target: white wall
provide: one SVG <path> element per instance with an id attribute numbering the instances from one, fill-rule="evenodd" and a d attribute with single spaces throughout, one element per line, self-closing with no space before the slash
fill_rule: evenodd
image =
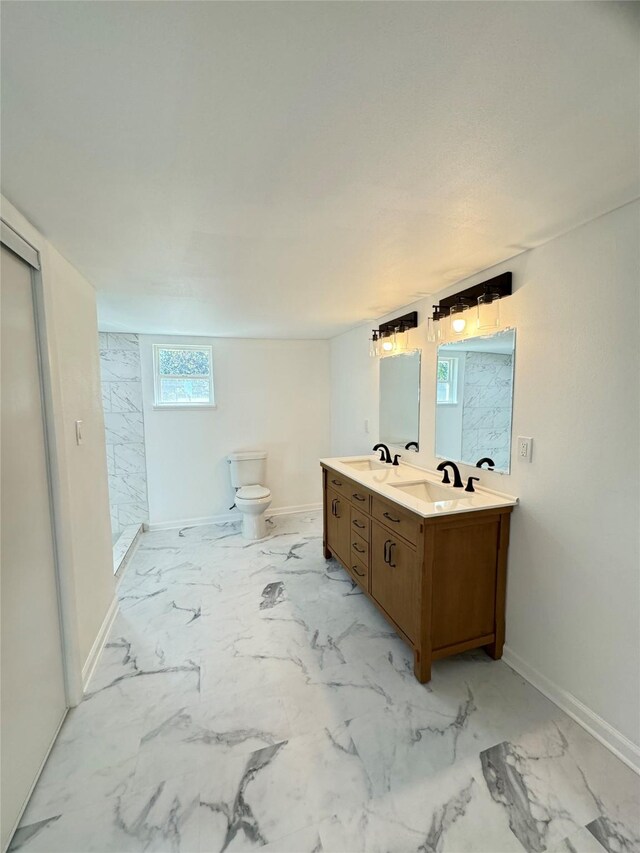
<path id="1" fill-rule="evenodd" d="M 483 484 L 521 497 L 513 516 L 508 578 L 507 643 L 511 657 L 538 679 L 570 694 L 601 720 L 603 732 L 609 725 L 635 744 L 640 744 L 640 666 L 639 475 L 638 288 L 640 206 L 636 201 L 548 243 L 458 284 L 452 292 L 509 269 L 514 273 L 515 295 L 501 303 L 502 320 L 517 327 L 515 363 L 513 436 L 524 435 L 534 439 L 532 464 L 513 458 L 511 475 L 482 472 Z M 332 454 L 369 452 L 378 432 L 363 433 L 364 418 L 377 424 L 377 364 L 366 356 L 371 322 L 331 341 L 332 423 Z M 425 322 L 432 300 L 426 299 L 416 305 L 421 322 L 411 341 L 423 348 L 421 437 L 419 454 L 404 457 L 431 469 L 436 464 L 434 445 L 435 346 L 426 342 Z M 463 465 L 466 476 L 473 470 Z"/>
<path id="2" fill-rule="evenodd" d="M 52 448 L 53 484 L 57 509 L 56 530 L 64 597 L 63 627 L 71 656 L 72 675 L 77 692 L 82 671 L 108 611 L 113 602 L 114 590 L 104 426 L 101 398 L 95 290 L 9 202 L 2 197 L 2 217 L 29 242 L 40 251 L 50 380 L 52 393 L 52 429 L 55 434 Z M 76 445 L 75 420 L 82 420 L 84 425 L 84 444 Z M 80 698 L 76 691 L 73 701 Z"/>
<path id="3" fill-rule="evenodd" d="M 140 339 L 150 520 L 151 524 L 189 521 L 228 513 L 235 496 L 230 484 L 227 455 L 234 450 L 265 449 L 268 453 L 267 485 L 272 493 L 272 509 L 313 504 L 321 502 L 321 478 L 318 458 L 328 455 L 330 446 L 329 417 L 329 343 L 325 341 L 292 341 L 152 336 L 141 335 Z M 213 345 L 214 376 L 216 408 L 197 410 L 154 410 L 153 405 L 153 377 L 152 344 L 166 342 L 204 343 Z"/>

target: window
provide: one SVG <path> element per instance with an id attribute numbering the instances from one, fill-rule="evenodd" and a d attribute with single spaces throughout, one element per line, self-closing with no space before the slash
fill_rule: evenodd
<path id="1" fill-rule="evenodd" d="M 453 358 L 439 358 L 437 366 L 437 404 L 457 404 L 457 359 Z"/>
<path id="2" fill-rule="evenodd" d="M 211 407 L 215 405 L 213 379 L 212 346 L 167 345 L 153 344 L 154 362 L 154 402 L 156 407 L 178 408 L 183 407 Z"/>

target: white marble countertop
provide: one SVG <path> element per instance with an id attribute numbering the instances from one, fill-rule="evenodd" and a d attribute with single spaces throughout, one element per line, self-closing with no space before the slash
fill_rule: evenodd
<path id="1" fill-rule="evenodd" d="M 372 492 L 409 510 L 425 518 L 465 512 L 484 510 L 516 505 L 519 498 L 482 487 L 479 483 L 474 483 L 475 491 L 471 493 L 451 485 L 442 485 L 442 473 L 424 469 L 402 462 L 397 466 L 378 462 L 377 454 L 372 456 L 349 456 L 320 459 L 320 463 L 365 487 Z M 397 486 L 414 484 L 423 482 L 436 486 L 440 496 L 444 490 L 451 492 L 451 499 L 425 500 L 400 490 Z M 369 459 L 374 467 L 370 470 L 359 470 L 348 463 L 366 463 Z M 477 475 L 482 477 L 482 470 L 477 470 Z"/>

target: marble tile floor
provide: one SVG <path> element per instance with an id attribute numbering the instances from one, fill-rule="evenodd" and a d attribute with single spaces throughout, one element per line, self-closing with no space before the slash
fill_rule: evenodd
<path id="1" fill-rule="evenodd" d="M 120 610 L 84 702 L 70 712 L 9 850 L 65 853 L 159 851 L 216 853 L 262 849 L 263 853 L 460 853 L 540 853 L 544 851 L 629 853 L 640 848 L 640 778 L 503 663 L 476 652 L 437 662 L 431 683 L 421 686 L 412 676 L 410 652 L 336 562 L 323 560 L 320 513 L 280 516 L 269 521 L 269 537 L 255 544 L 243 540 L 235 523 L 143 534 L 119 587 Z"/>

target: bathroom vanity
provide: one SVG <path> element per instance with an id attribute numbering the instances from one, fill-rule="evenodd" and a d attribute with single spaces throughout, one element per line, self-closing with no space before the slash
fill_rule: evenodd
<path id="1" fill-rule="evenodd" d="M 334 556 L 414 651 L 414 673 L 421 683 L 431 680 L 431 661 L 481 646 L 496 660 L 502 656 L 505 626 L 505 597 L 510 515 L 518 499 L 479 487 L 473 494 L 441 484 L 439 475 L 405 464 L 393 466 L 378 461 L 377 457 L 321 459 L 323 482 L 324 554 L 327 559 Z"/>

